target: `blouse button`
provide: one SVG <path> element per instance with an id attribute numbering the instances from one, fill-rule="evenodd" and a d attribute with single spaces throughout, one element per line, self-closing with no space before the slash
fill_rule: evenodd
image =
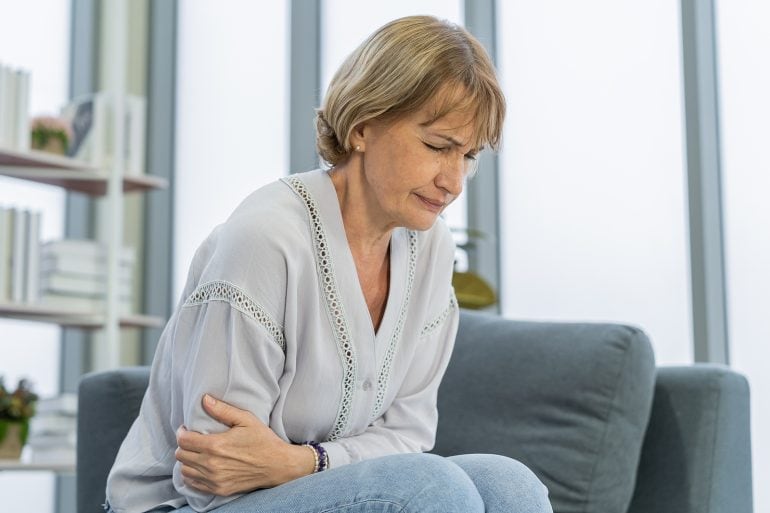
<path id="1" fill-rule="evenodd" d="M 368 379 L 363 382 L 362 389 L 365 391 L 370 391 L 372 388 L 372 382 Z"/>

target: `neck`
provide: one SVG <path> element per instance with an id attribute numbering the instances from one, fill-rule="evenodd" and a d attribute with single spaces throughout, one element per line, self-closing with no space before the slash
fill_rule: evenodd
<path id="1" fill-rule="evenodd" d="M 385 256 L 390 242 L 391 234 L 396 225 L 383 222 L 384 216 L 376 207 L 376 200 L 369 192 L 362 168 L 353 155 L 347 162 L 334 168 L 329 172 L 337 194 L 347 239 L 352 252 L 358 255 L 372 257 L 380 255 Z"/>

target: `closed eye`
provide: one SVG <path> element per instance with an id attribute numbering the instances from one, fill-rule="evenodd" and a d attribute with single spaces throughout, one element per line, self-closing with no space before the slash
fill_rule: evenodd
<path id="1" fill-rule="evenodd" d="M 431 150 L 438 153 L 442 153 L 448 151 L 450 147 L 440 147 L 434 146 L 424 141 L 424 145 Z"/>

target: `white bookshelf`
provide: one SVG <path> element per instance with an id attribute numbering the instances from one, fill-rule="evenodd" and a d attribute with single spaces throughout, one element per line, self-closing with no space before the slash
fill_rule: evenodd
<path id="1" fill-rule="evenodd" d="M 0 175 L 16 179 L 45 184 L 94 196 L 106 196 L 111 208 L 122 212 L 124 193 L 143 192 L 167 187 L 167 181 L 149 176 L 123 176 L 121 186 L 114 190 L 115 184 L 110 184 L 111 174 L 116 170 L 101 169 L 70 158 L 34 151 L 19 151 L 0 148 Z M 42 305 L 13 303 L 0 301 L 0 318 L 14 319 L 91 330 L 102 330 L 106 332 L 105 342 L 109 347 L 105 353 L 109 356 L 96 364 L 96 369 L 113 367 L 118 364 L 119 344 L 119 330 L 127 328 L 154 328 L 164 326 L 165 318 L 140 314 L 119 314 L 108 315 L 106 303 L 104 312 L 91 312 L 47 307 Z M 0 460 L 0 472 L 50 472 L 63 475 L 76 473 L 75 461 L 51 463 L 33 463 L 22 458 L 21 460 Z M 122 214 L 111 218 L 111 227 L 118 230 L 122 238 L 121 226 L 115 226 L 122 221 Z M 107 241 L 111 251 L 117 252 L 116 241 Z"/>
<path id="2" fill-rule="evenodd" d="M 54 186 L 95 196 L 102 196 L 108 193 L 110 176 L 109 170 L 103 170 L 71 158 L 34 151 L 25 152 L 0 148 L 0 175 Z M 109 321 L 107 312 L 92 312 L 52 308 L 37 305 L 0 302 L 0 317 L 36 322 L 49 323 L 69 327 L 77 327 L 85 329 L 99 329 L 107 327 Z M 141 192 L 163 188 L 168 185 L 166 180 L 148 176 L 123 176 L 121 192 L 107 199 L 119 202 L 122 209 L 122 194 L 129 192 Z M 117 328 L 149 328 L 162 327 L 165 321 L 161 318 L 139 314 L 123 315 L 117 314 Z M 117 344 L 117 340 L 107 340 L 111 344 Z"/>
<path id="3" fill-rule="evenodd" d="M 37 151 L 22 152 L 0 148 L 0 175 L 22 180 L 35 182 L 60 187 L 71 191 L 75 191 L 94 196 L 102 196 L 107 194 L 108 184 L 110 175 L 107 171 L 89 165 L 78 160 Z M 168 187 L 168 183 L 165 179 L 143 175 L 125 175 L 122 180 L 122 193 L 133 192 L 141 192 Z"/>
<path id="4" fill-rule="evenodd" d="M 47 323 L 70 327 L 76 327 L 86 329 L 98 329 L 104 325 L 105 317 L 103 313 L 52 308 L 30 304 L 21 304 L 0 302 L 0 317 L 29 321 Z M 119 316 L 120 328 L 155 328 L 164 326 L 165 318 L 140 314 L 129 314 Z"/>
<path id="5" fill-rule="evenodd" d="M 46 307 L 41 305 L 0 302 L 0 318 L 15 319 L 97 331 L 90 371 L 114 368 L 120 365 L 120 330 L 124 328 L 145 328 L 162 327 L 166 319 L 140 314 L 122 315 L 119 297 L 119 256 L 123 242 L 124 195 L 128 193 L 140 193 L 168 187 L 168 181 L 153 176 L 127 173 L 125 163 L 121 157 L 97 166 L 75 159 L 32 150 L 21 150 L 0 147 L 0 176 L 47 185 L 95 197 L 103 197 L 105 205 L 98 215 L 106 221 L 106 227 L 97 238 L 107 247 L 107 277 L 105 281 L 107 293 L 103 311 L 91 312 Z M 100 85 L 115 98 L 124 98 L 126 94 L 126 73 L 128 29 L 127 0 L 108 2 L 105 12 L 106 51 L 110 57 L 105 68 L 108 72 Z M 76 471 L 75 460 L 56 463 L 33 463 L 23 454 L 21 460 L 0 460 L 0 471 L 17 472 L 42 471 L 73 475 Z M 114 101 L 109 147 L 114 155 L 125 155 L 125 125 L 122 121 L 125 107 L 122 101 Z"/>
<path id="6" fill-rule="evenodd" d="M 21 471 L 33 471 L 37 472 L 42 471 L 48 471 L 63 474 L 74 474 L 76 470 L 75 462 L 47 463 L 33 463 L 16 460 L 12 460 L 0 459 L 0 471 L 20 472 Z"/>

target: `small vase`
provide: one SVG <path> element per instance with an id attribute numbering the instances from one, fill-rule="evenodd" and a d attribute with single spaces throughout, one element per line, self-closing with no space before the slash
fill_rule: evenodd
<path id="1" fill-rule="evenodd" d="M 28 421 L 20 421 L 0 420 L 0 459 L 19 459 L 22 451 L 28 429 Z"/>
<path id="2" fill-rule="evenodd" d="M 39 142 L 33 141 L 31 145 L 32 149 L 58 155 L 66 155 L 66 147 L 65 142 L 58 138 L 54 137 L 50 137 L 45 140 L 46 141 L 41 143 Z"/>

